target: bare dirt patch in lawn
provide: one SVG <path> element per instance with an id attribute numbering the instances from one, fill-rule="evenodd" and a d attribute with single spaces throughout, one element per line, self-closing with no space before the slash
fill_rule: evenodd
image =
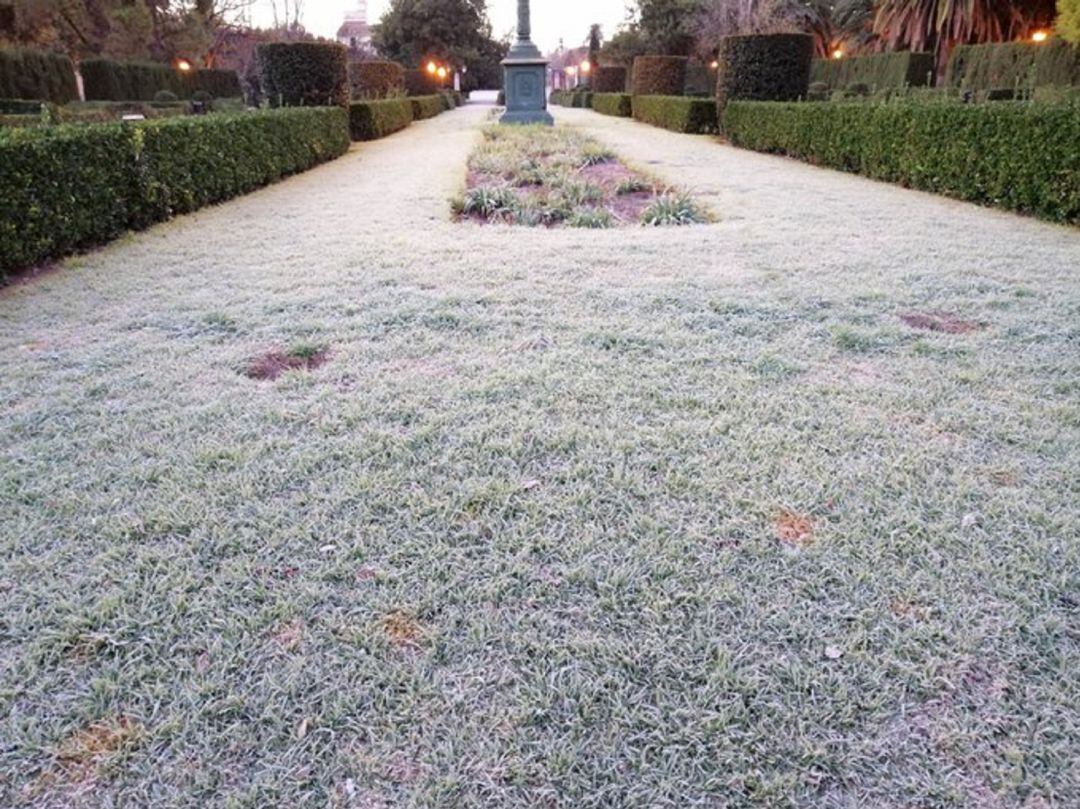
<path id="1" fill-rule="evenodd" d="M 907 325 L 912 328 L 935 332 L 951 334 L 966 334 L 981 329 L 983 325 L 978 322 L 961 318 L 951 314 L 941 313 L 910 312 L 900 315 L 900 319 Z"/>
<path id="2" fill-rule="evenodd" d="M 245 375 L 252 379 L 260 381 L 274 381 L 286 372 L 295 370 L 312 371 L 324 365 L 330 359 L 330 351 L 326 348 L 312 349 L 272 350 L 252 360 L 245 370 Z"/>

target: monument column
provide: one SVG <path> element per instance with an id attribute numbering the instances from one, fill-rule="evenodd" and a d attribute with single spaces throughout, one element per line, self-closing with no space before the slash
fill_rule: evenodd
<path id="1" fill-rule="evenodd" d="M 538 124 L 553 125 L 553 119 L 547 111 L 547 61 L 531 40 L 530 8 L 528 0 L 518 0 L 517 38 L 503 62 L 506 105 L 506 111 L 499 122 L 505 124 Z"/>

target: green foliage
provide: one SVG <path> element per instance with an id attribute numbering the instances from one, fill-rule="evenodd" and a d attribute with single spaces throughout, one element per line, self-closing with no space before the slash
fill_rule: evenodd
<path id="1" fill-rule="evenodd" d="M 439 115 L 445 110 L 445 106 L 441 97 L 437 95 L 417 96 L 409 97 L 408 100 L 411 105 L 412 111 L 412 119 L 415 121 L 431 118 Z"/>
<path id="2" fill-rule="evenodd" d="M 177 118 L 134 125 L 104 124 L 79 127 L 62 126 L 0 133 L 0 274 L 108 240 L 127 229 L 140 228 L 173 215 L 236 196 L 340 155 L 348 148 L 346 117 L 343 110 L 326 108 Z"/>
<path id="3" fill-rule="evenodd" d="M 173 103 L 178 101 L 178 96 L 174 92 L 167 90 L 161 90 L 156 92 L 154 96 L 153 101 L 160 104 L 165 103 Z"/>
<path id="4" fill-rule="evenodd" d="M 261 90 L 272 106 L 347 106 L 349 102 L 349 88 L 347 50 L 341 44 L 321 42 L 263 43 L 257 47 L 257 56 L 260 68 Z"/>
<path id="5" fill-rule="evenodd" d="M 957 46 L 951 54 L 946 75 L 946 87 L 979 90 L 1028 88 L 1049 85 L 1080 85 L 1080 48 L 1060 40 L 1052 40 L 1044 43 L 1015 42 Z"/>
<path id="6" fill-rule="evenodd" d="M 593 93 L 585 89 L 576 89 L 570 95 L 568 106 L 576 108 L 589 108 L 591 104 Z"/>
<path id="7" fill-rule="evenodd" d="M 669 96 L 682 95 L 685 84 L 687 58 L 679 56 L 665 56 L 647 55 L 634 58 L 631 83 L 633 95 L 662 95 Z"/>
<path id="8" fill-rule="evenodd" d="M 694 27 L 696 18 L 703 4 L 700 0 L 637 0 L 640 33 L 652 52 L 666 54 L 689 55 L 694 47 L 695 37 Z"/>
<path id="9" fill-rule="evenodd" d="M 390 61 L 368 60 L 370 61 L 354 61 L 349 64 L 349 76 L 352 99 L 380 99 L 403 95 L 405 91 L 405 72 L 400 64 Z"/>
<path id="10" fill-rule="evenodd" d="M 14 49 L 0 48 L 0 98 L 11 99 L 32 99 L 63 104 L 78 98 L 78 94 L 73 64 L 69 57 L 19 48 Z"/>
<path id="11" fill-rule="evenodd" d="M 43 106 L 46 106 L 44 102 L 37 100 L 0 98 L 0 114 L 5 115 L 40 115 Z"/>
<path id="12" fill-rule="evenodd" d="M 595 93 L 626 93 L 628 70 L 623 66 L 615 66 L 603 65 L 595 68 L 591 78 L 592 88 Z"/>
<path id="13" fill-rule="evenodd" d="M 84 60 L 80 65 L 86 100 L 119 101 L 151 101 L 161 92 L 171 93 L 179 98 L 191 98 L 197 93 L 202 92 L 216 98 L 230 98 L 242 95 L 238 76 L 234 71 L 220 70 L 199 70 L 184 74 L 165 65 L 155 63 L 121 62 L 98 58 Z"/>
<path id="14" fill-rule="evenodd" d="M 781 153 L 817 164 L 984 204 L 1033 214 L 1052 220 L 1077 223 L 1080 217 L 1080 105 L 1004 102 L 989 104 L 926 103 L 899 101 L 822 104 L 731 102 L 725 112 L 724 129 L 733 144 L 760 151 Z"/>
<path id="15" fill-rule="evenodd" d="M 624 93 L 595 93 L 592 98 L 592 108 L 596 111 L 603 114 L 621 117 L 630 117 L 632 113 L 631 95 Z"/>
<path id="16" fill-rule="evenodd" d="M 681 133 L 711 133 L 717 130 L 716 106 L 712 99 L 706 99 L 677 96 L 634 96 L 632 100 L 632 113 L 634 118 L 639 121 Z"/>
<path id="17" fill-rule="evenodd" d="M 1080 46 L 1080 0 L 1057 0 L 1057 7 L 1058 15 L 1055 25 L 1056 34 L 1064 40 Z"/>
<path id="18" fill-rule="evenodd" d="M 669 192 L 659 196 L 648 205 L 642 213 L 641 220 L 642 224 L 648 226 L 677 226 L 701 223 L 708 221 L 707 217 L 691 196 L 684 192 Z"/>
<path id="19" fill-rule="evenodd" d="M 729 101 L 739 99 L 782 101 L 804 98 L 808 90 L 813 51 L 813 37 L 801 34 L 772 34 L 724 37 L 720 43 L 718 55 L 718 71 L 716 101 L 718 109 L 718 116 L 722 121 L 724 108 Z"/>
<path id="20" fill-rule="evenodd" d="M 812 64 L 811 81 L 823 83 L 830 89 L 843 88 L 857 82 L 866 84 L 875 90 L 904 87 L 925 86 L 932 84 L 934 69 L 934 57 L 933 53 L 911 52 L 894 52 L 838 59 L 815 59 Z"/>
<path id="21" fill-rule="evenodd" d="M 349 130 L 353 141 L 365 141 L 378 139 L 408 127 L 413 122 L 413 111 L 412 100 L 407 98 L 377 100 L 352 102 L 349 106 Z M 445 108 L 441 97 L 435 96 L 441 109 Z"/>
<path id="22" fill-rule="evenodd" d="M 426 70 L 420 69 L 407 69 L 404 74 L 404 78 L 406 94 L 410 96 L 425 96 L 438 94 L 440 90 L 440 85 L 436 77 L 431 76 Z"/>

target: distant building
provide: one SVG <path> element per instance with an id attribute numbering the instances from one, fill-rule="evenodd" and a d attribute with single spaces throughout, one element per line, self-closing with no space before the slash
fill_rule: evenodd
<path id="1" fill-rule="evenodd" d="M 354 8 L 346 13 L 342 24 L 337 31 L 337 40 L 353 51 L 364 50 L 370 48 L 371 34 L 367 18 L 367 0 L 358 0 Z"/>

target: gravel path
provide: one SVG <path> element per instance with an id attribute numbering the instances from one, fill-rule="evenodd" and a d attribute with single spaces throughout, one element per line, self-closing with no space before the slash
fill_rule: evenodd
<path id="1" fill-rule="evenodd" d="M 450 807 L 1026 806 L 1080 805 L 1080 649 L 1076 637 L 1080 458 L 1079 232 L 581 111 L 555 110 L 665 180 L 696 190 L 719 216 L 716 224 L 675 229 L 540 230 L 452 223 L 448 210 L 489 107 L 454 110 L 267 189 L 127 237 L 0 295 L 0 806 L 149 806 Z M 327 359 L 319 369 L 259 382 L 246 373 L 252 361 L 286 348 Z"/>

